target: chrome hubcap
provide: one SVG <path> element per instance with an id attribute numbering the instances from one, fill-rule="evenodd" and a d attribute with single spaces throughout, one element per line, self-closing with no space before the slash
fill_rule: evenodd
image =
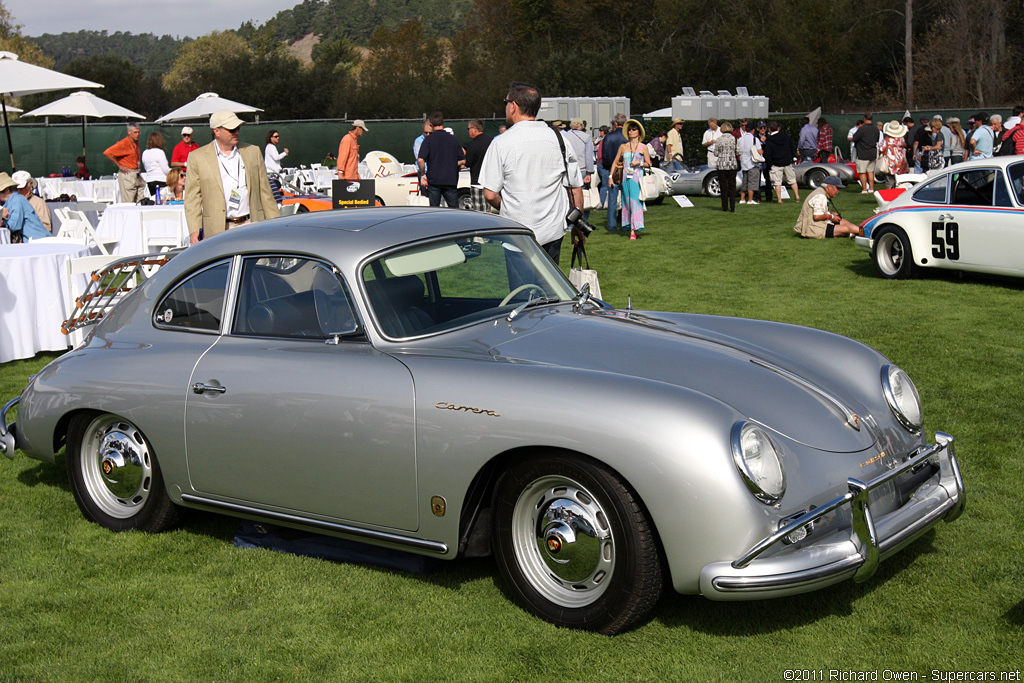
<path id="1" fill-rule="evenodd" d="M 138 429 L 126 421 L 110 415 L 97 418 L 89 426 L 83 439 L 81 464 L 83 479 L 92 501 L 107 515 L 122 519 L 134 516 L 145 503 L 149 496 L 153 477 L 151 456 L 146 443 Z"/>
<path id="2" fill-rule="evenodd" d="M 614 567 L 615 546 L 609 523 L 603 508 L 581 485 L 563 477 L 545 477 L 533 482 L 520 496 L 515 507 L 513 521 L 513 542 L 520 567 L 532 586 L 548 600 L 565 607 L 583 607 L 597 600 L 606 589 Z"/>
<path id="3" fill-rule="evenodd" d="M 898 271 L 903 260 L 903 247 L 899 239 L 891 234 L 887 234 L 882 237 L 881 243 L 879 246 L 879 252 L 881 256 L 881 264 L 883 268 L 887 273 L 892 274 Z"/>

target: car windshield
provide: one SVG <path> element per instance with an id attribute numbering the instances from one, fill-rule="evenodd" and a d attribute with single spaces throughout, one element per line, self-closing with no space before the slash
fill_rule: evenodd
<path id="1" fill-rule="evenodd" d="M 382 332 L 391 338 L 405 338 L 436 333 L 508 313 L 525 303 L 552 303 L 571 300 L 577 295 L 561 272 L 529 236 L 519 234 L 490 234 L 428 242 L 388 254 L 367 264 L 362 270 L 362 279 L 375 318 Z"/>

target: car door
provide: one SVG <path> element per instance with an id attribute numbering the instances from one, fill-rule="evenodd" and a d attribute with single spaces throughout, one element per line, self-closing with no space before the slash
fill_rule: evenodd
<path id="1" fill-rule="evenodd" d="M 239 260 L 231 327 L 198 362 L 186 391 L 185 427 L 187 460 L 191 486 L 197 494 L 246 505 L 406 530 L 417 529 L 414 426 L 412 377 L 405 365 L 374 348 L 360 333 L 347 287 L 329 265 L 314 260 L 285 257 L 252 256 Z"/>
<path id="2" fill-rule="evenodd" d="M 963 169 L 949 172 L 949 203 L 938 211 L 930 221 L 931 255 L 936 265 L 973 270 L 999 272 L 1022 269 L 1024 242 L 1021 211 L 1015 208 L 1002 170 L 997 167 Z"/>

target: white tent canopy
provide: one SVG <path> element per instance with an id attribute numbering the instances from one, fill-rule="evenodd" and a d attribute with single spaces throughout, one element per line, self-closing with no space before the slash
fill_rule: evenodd
<path id="1" fill-rule="evenodd" d="M 86 154 L 85 149 L 85 123 L 86 117 L 98 118 L 115 117 L 144 119 L 144 116 L 121 106 L 98 97 L 89 92 L 79 91 L 61 99 L 50 103 L 24 114 L 24 116 L 55 116 L 82 117 L 82 134 L 83 158 Z"/>
<path id="2" fill-rule="evenodd" d="M 643 114 L 643 118 L 646 119 L 668 117 L 672 116 L 672 108 L 670 107 L 663 108 Z"/>
<path id="3" fill-rule="evenodd" d="M 221 110 L 227 110 L 237 113 L 251 113 L 264 111 L 262 109 L 224 98 L 215 93 L 208 92 L 200 95 L 193 101 L 157 119 L 156 123 L 166 123 L 194 119 L 207 118 L 214 113 Z"/>
<path id="4" fill-rule="evenodd" d="M 100 84 L 20 61 L 17 54 L 0 50 L 0 110 L 6 109 L 6 100 L 9 95 L 15 97 L 50 91 L 79 88 L 104 87 Z M 14 152 L 10 137 L 10 129 L 5 115 L 4 122 L 10 154 L 12 171 L 15 169 Z"/>

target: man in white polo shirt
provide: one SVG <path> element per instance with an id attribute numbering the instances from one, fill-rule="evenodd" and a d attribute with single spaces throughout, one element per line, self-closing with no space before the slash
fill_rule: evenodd
<path id="1" fill-rule="evenodd" d="M 574 205 L 582 209 L 583 203 L 580 165 L 571 144 L 565 144 L 565 160 L 559 142 L 561 134 L 535 118 L 542 102 L 536 86 L 515 82 L 510 85 L 505 101 L 508 130 L 493 140 L 483 160 L 479 178 L 487 202 L 499 211 L 501 215 L 529 227 L 533 232 L 536 240 L 557 265 L 564 236 L 571 229 L 565 218 L 571 209 L 566 188 L 571 187 Z M 574 239 L 581 240 L 585 237 L 573 226 Z"/>

